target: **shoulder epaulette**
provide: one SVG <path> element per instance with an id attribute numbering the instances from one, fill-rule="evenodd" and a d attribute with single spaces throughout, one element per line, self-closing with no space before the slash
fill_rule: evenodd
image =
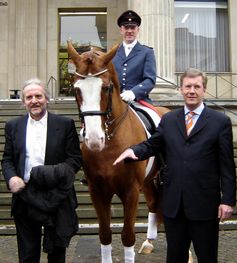
<path id="1" fill-rule="evenodd" d="M 146 45 L 143 45 L 143 46 L 148 48 L 152 49 L 154 48 Z"/>

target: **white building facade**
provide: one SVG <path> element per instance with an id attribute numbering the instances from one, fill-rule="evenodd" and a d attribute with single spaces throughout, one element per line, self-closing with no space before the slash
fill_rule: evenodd
<path id="1" fill-rule="evenodd" d="M 154 47 L 157 63 L 157 85 L 153 92 L 158 97 L 162 94 L 176 97 L 176 93 L 172 87 L 172 83 L 178 84 L 178 77 L 180 73 L 190 66 L 199 68 L 209 73 L 210 85 L 209 96 L 215 98 L 237 99 L 237 18 L 235 14 L 237 9 L 237 0 L 212 1 L 138 0 L 10 0 L 0 0 L 0 99 L 8 99 L 14 90 L 20 90 L 24 81 L 33 77 L 37 77 L 49 84 L 53 98 L 70 96 L 70 75 L 67 70 L 68 59 L 65 47 L 66 40 L 70 38 L 80 48 L 87 45 L 96 45 L 106 50 L 110 48 L 121 40 L 117 23 L 117 17 L 125 10 L 132 9 L 141 15 L 142 21 L 139 37 L 139 42 Z"/>

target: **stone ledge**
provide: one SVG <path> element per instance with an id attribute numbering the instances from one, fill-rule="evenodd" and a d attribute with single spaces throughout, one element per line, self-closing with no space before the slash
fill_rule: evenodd
<path id="1" fill-rule="evenodd" d="M 99 230 L 99 225 L 97 224 L 79 224 L 78 227 L 79 227 L 78 232 L 77 234 L 81 235 L 94 234 L 98 234 Z M 227 220 L 223 222 L 220 222 L 219 226 L 219 230 L 237 230 L 237 219 L 235 220 Z M 15 225 L 4 225 L 0 227 L 0 235 L 15 235 L 16 233 Z M 135 232 L 138 233 L 146 233 L 147 229 L 147 223 L 141 223 L 143 222 L 139 223 L 135 223 Z M 112 233 L 121 233 L 123 225 L 123 223 L 115 223 L 111 224 Z M 164 226 L 162 225 L 158 227 L 158 232 L 164 232 Z"/>

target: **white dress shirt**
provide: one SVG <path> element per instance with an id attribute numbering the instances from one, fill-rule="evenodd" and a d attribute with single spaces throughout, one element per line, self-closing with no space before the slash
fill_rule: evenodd
<path id="1" fill-rule="evenodd" d="M 29 114 L 29 116 L 27 124 L 26 139 L 26 155 L 25 164 L 24 181 L 27 182 L 29 181 L 31 169 L 36 166 L 44 164 L 45 156 L 46 143 L 47 133 L 47 122 L 48 114 L 46 111 L 46 113 L 43 118 L 42 117 L 39 121 L 33 120 Z"/>
<path id="2" fill-rule="evenodd" d="M 137 40 L 133 41 L 132 43 L 128 44 L 127 45 L 124 41 L 123 44 L 123 45 L 125 52 L 126 56 L 128 56 L 131 51 L 136 44 L 137 44 Z"/>

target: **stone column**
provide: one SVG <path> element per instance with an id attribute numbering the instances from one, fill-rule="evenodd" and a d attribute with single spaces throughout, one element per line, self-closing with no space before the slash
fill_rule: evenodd
<path id="1" fill-rule="evenodd" d="M 14 89 L 20 89 L 24 81 L 28 79 L 33 77 L 37 77 L 37 65 L 38 31 L 38 0 L 16 0 L 15 3 L 15 65 L 15 84 Z"/>
<path id="2" fill-rule="evenodd" d="M 232 72 L 235 73 L 232 77 L 232 78 L 231 82 L 235 85 L 237 85 L 237 75 L 235 75 L 237 71 L 237 45 L 236 47 L 237 39 L 237 18 L 235 12 L 235 11 L 237 8 L 237 1 L 235 0 L 229 0 L 228 2 L 229 18 L 230 32 L 230 59 L 231 59 L 230 63 L 231 63 L 230 67 Z M 233 88 L 232 94 L 232 98 L 237 98 L 237 88 Z"/>
<path id="3" fill-rule="evenodd" d="M 8 45 L 9 47 L 8 38 L 8 32 L 9 28 L 8 21 L 9 13 L 8 15 L 9 10 L 8 5 L 8 1 L 0 1 L 0 56 L 1 60 L 0 67 L 0 99 L 4 99 L 8 97 L 7 84 L 8 86 L 8 71 L 9 73 L 8 66 Z"/>
<path id="4" fill-rule="evenodd" d="M 160 97 L 162 95 L 166 95 L 169 97 L 178 93 L 171 83 L 175 83 L 176 80 L 174 75 L 175 69 L 175 43 L 174 20 L 174 0 L 128 0 L 128 8 L 134 10 L 140 15 L 142 19 L 142 23 L 140 29 L 139 37 L 139 41 L 142 43 L 153 47 L 155 52 L 156 57 L 157 69 L 157 75 L 162 78 L 157 78 L 157 83 L 156 88 L 152 90 L 152 95 Z M 168 82 L 164 81 L 167 80 Z"/>
<path id="5" fill-rule="evenodd" d="M 47 13 L 48 15 L 47 8 L 48 0 L 41 0 L 39 1 L 38 2 L 38 12 L 39 16 L 38 23 L 38 45 L 37 43 L 38 49 L 38 56 L 37 60 L 38 68 L 38 75 L 40 79 L 46 83 L 47 83 L 48 79 L 47 78 Z"/>

